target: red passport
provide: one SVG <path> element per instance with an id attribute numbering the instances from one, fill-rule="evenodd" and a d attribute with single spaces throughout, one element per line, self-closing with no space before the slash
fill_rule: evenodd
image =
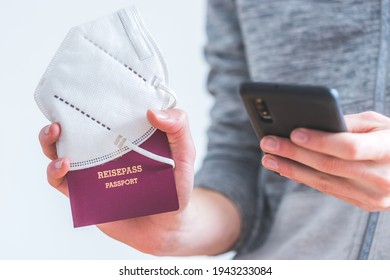
<path id="1" fill-rule="evenodd" d="M 172 166 L 148 158 L 134 151 L 130 151 L 121 157 L 99 166 L 68 172 L 67 176 L 74 227 L 78 227 L 115 221 L 177 210 L 179 206 Z M 172 158 L 166 134 L 156 129 L 154 134 L 146 141 L 140 145 L 141 148 L 162 156 Z"/>

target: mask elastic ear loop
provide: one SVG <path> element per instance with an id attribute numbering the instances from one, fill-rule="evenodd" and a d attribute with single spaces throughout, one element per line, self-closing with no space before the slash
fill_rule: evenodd
<path id="1" fill-rule="evenodd" d="M 156 161 L 171 165 L 173 169 L 175 167 L 175 163 L 172 159 L 155 154 L 139 147 L 139 146 L 135 145 L 128 140 L 127 141 L 127 137 L 126 142 L 127 146 L 136 152 L 144 156 Z M 166 86 L 161 83 L 159 79 L 155 77 L 152 82 L 153 86 L 160 89 L 170 95 L 170 100 L 174 100 L 173 101 L 167 108 L 168 109 L 172 108 L 176 106 L 177 95 L 176 94 L 173 90 Z M 119 133 L 116 135 L 120 135 Z"/>
<path id="2" fill-rule="evenodd" d="M 119 148 L 123 148 L 123 145 L 127 145 L 130 149 L 146 157 L 159 162 L 170 165 L 171 165 L 173 169 L 175 166 L 175 162 L 170 158 L 164 157 L 151 152 L 144 149 L 134 144 L 128 140 L 130 138 L 127 138 L 118 133 L 117 133 L 113 131 L 110 131 L 116 135 L 118 135 L 117 139 L 114 144 Z"/>
<path id="3" fill-rule="evenodd" d="M 176 105 L 177 96 L 175 92 L 173 90 L 166 86 L 160 83 L 157 87 L 170 95 L 170 96 L 173 100 L 173 102 L 168 106 L 169 110 L 170 108 L 174 108 Z"/>
<path id="4" fill-rule="evenodd" d="M 154 77 L 151 82 L 151 85 L 158 89 L 162 90 L 163 91 L 168 94 L 169 94 L 170 98 L 170 100 L 174 100 L 173 101 L 167 108 L 168 109 L 173 108 L 176 106 L 177 96 L 175 92 L 171 89 L 163 84 L 159 78 L 158 77 Z"/>
<path id="5" fill-rule="evenodd" d="M 170 165 L 171 165 L 173 169 L 175 167 L 175 163 L 172 159 L 155 154 L 144 149 L 143 149 L 127 140 L 126 139 L 127 144 L 131 149 L 140 154 L 153 160 L 164 163 Z M 169 94 L 171 101 L 173 98 L 173 102 L 167 107 L 168 109 L 172 108 L 176 106 L 177 95 L 176 94 L 173 90 L 166 86 L 161 83 L 159 79 L 155 77 L 152 82 L 153 86 L 160 89 L 165 92 Z"/>
<path id="6" fill-rule="evenodd" d="M 173 169 L 175 167 L 175 163 L 172 159 L 155 154 L 139 147 L 140 146 L 135 145 L 128 141 L 126 143 L 131 149 L 140 154 L 153 160 L 161 162 L 172 166 Z"/>

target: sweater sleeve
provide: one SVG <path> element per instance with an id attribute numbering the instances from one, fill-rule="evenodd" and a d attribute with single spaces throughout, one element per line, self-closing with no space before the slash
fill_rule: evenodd
<path id="1" fill-rule="evenodd" d="M 254 133 L 238 94 L 239 83 L 250 80 L 245 54 L 245 47 L 242 40 L 236 8 L 235 1 L 231 0 L 209 0 L 207 10 L 207 44 L 205 48 L 205 55 L 210 68 L 207 85 L 210 93 L 214 96 L 215 102 L 211 112 L 211 124 L 208 130 L 208 142 L 207 153 L 201 168 L 197 173 L 195 179 L 196 186 L 214 190 L 221 193 L 233 201 L 240 213 L 243 221 L 240 238 L 234 249 L 239 249 L 249 237 L 257 208 L 257 184 L 259 173 L 261 154 L 259 142 Z"/>

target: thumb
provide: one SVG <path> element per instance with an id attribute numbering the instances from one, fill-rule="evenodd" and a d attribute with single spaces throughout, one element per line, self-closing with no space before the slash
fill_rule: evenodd
<path id="1" fill-rule="evenodd" d="M 190 200 L 190 196 L 193 185 L 194 176 L 194 172 L 195 150 L 190 131 L 187 117 L 184 111 L 177 109 L 169 109 L 164 111 L 150 110 L 147 113 L 148 119 L 153 126 L 166 133 L 169 142 L 173 160 L 175 161 L 175 177 L 180 207 L 183 210 Z"/>
<path id="2" fill-rule="evenodd" d="M 147 115 L 148 119 L 153 126 L 158 129 L 166 133 L 169 142 L 172 150 L 172 155 L 176 161 L 193 162 L 195 158 L 195 151 L 189 127 L 188 120 L 187 116 L 185 112 L 179 109 L 168 109 L 166 110 L 148 110 Z"/>

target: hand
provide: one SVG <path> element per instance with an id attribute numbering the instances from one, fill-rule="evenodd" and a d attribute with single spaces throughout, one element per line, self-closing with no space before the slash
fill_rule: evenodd
<path id="1" fill-rule="evenodd" d="M 237 239 L 241 228 L 239 214 L 236 208 L 227 198 L 220 194 L 208 190 L 198 189 L 192 192 L 194 175 L 194 167 L 195 151 L 190 132 L 186 115 L 183 111 L 176 109 L 171 109 L 164 111 L 148 111 L 147 116 L 153 126 L 167 133 L 168 139 L 175 164 L 174 174 L 180 207 L 178 211 L 97 225 L 102 231 L 111 237 L 143 252 L 156 255 L 192 255 L 217 254 L 228 250 Z M 40 130 L 39 138 L 43 151 L 48 158 L 52 160 L 47 169 L 48 182 L 62 193 L 68 196 L 68 187 L 65 175 L 69 170 L 69 160 L 65 158 L 58 158 L 55 145 L 60 135 L 60 127 L 59 123 L 54 123 Z"/>
<path id="2" fill-rule="evenodd" d="M 183 212 L 187 208 L 192 190 L 194 174 L 193 168 L 195 156 L 195 152 L 194 147 L 190 133 L 186 116 L 184 112 L 176 109 L 166 111 L 148 112 L 148 117 L 152 124 L 158 128 L 166 132 L 175 164 L 174 175 L 177 188 L 180 209 L 179 211 L 103 224 L 97 225 L 101 230 L 110 236 L 144 252 L 158 254 L 162 254 L 166 251 L 174 252 L 177 248 L 167 248 L 163 246 L 175 246 L 176 242 L 171 242 L 168 240 L 177 236 L 176 231 L 182 226 Z M 69 160 L 65 158 L 57 158 L 56 143 L 60 134 L 60 125 L 56 122 L 42 129 L 39 135 L 40 142 L 44 153 L 48 158 L 52 160 L 47 169 L 47 177 L 50 184 L 64 194 L 68 196 L 68 188 L 67 181 L 65 176 L 69 169 Z"/>
<path id="3" fill-rule="evenodd" d="M 264 137 L 259 144 L 266 154 L 262 160 L 263 165 L 270 170 L 277 172 L 281 175 L 314 188 L 322 192 L 336 197 L 368 211 L 386 211 L 390 209 L 390 119 L 375 112 L 365 112 L 360 114 L 345 116 L 348 132 L 342 133 L 328 133 L 314 130 L 299 128 L 294 130 L 288 139 L 272 136 Z"/>

